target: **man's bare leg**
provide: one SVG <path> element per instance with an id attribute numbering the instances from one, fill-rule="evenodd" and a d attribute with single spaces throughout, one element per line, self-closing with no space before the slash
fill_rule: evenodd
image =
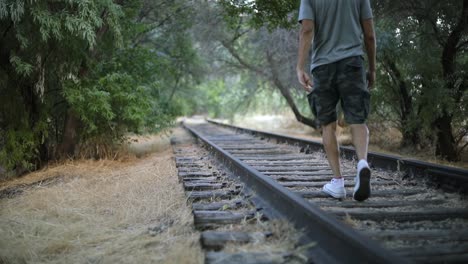
<path id="1" fill-rule="evenodd" d="M 352 141 L 354 146 L 359 160 L 366 160 L 367 162 L 368 145 L 369 137 L 369 132 L 366 124 L 352 124 L 351 126 L 350 124 L 352 135 Z"/>
<path id="2" fill-rule="evenodd" d="M 324 126 L 323 127 L 323 135 L 322 133 L 324 147 L 326 152 L 328 161 L 331 168 L 334 174 L 334 178 L 328 183 L 323 186 L 323 191 L 328 194 L 335 198 L 342 199 L 346 197 L 346 191 L 344 187 L 344 180 L 341 174 L 340 166 L 340 162 L 339 149 L 336 134 L 336 121 Z"/>
<path id="3" fill-rule="evenodd" d="M 370 182 L 371 172 L 367 160 L 369 133 L 367 126 L 364 124 L 355 124 L 351 125 L 352 137 L 353 144 L 355 148 L 359 161 L 357 167 L 357 175 L 355 179 L 355 186 L 353 196 L 354 199 L 358 201 L 363 201 L 367 199 L 370 195 L 371 191 Z"/>
<path id="4" fill-rule="evenodd" d="M 339 154 L 340 156 L 339 148 L 336 135 L 336 121 L 326 125 L 322 127 L 322 133 L 323 142 L 328 161 L 334 175 L 334 178 L 342 178 L 340 167 L 340 159 Z"/>

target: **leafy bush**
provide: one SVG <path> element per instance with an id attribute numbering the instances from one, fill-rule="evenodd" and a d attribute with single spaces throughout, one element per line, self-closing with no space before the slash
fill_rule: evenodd
<path id="1" fill-rule="evenodd" d="M 127 133 L 141 133 L 147 131 L 159 131 L 171 125 L 176 115 L 182 113 L 177 109 L 183 102 L 174 97 L 180 86 L 187 86 L 198 79 L 193 76 L 200 76 L 196 53 L 185 30 L 191 23 L 181 23 L 191 12 L 180 13 L 189 3 L 181 0 L 169 1 L 91 1 L 64 0 L 26 1 L 6 0 L 0 2 L 0 31 L 3 35 L 0 46 L 0 169 L 19 173 L 39 167 L 50 159 L 60 157 L 73 157 L 78 155 L 92 157 L 109 156 L 115 145 L 121 143 Z"/>

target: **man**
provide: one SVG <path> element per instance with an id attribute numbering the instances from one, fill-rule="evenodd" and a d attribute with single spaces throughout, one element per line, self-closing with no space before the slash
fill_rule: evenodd
<path id="1" fill-rule="evenodd" d="M 341 199 L 346 197 L 346 191 L 344 187 L 344 180 L 341 173 L 339 151 L 336 134 L 336 105 L 340 102 L 346 121 L 351 126 L 352 140 L 359 160 L 357 168 L 353 198 L 358 201 L 362 201 L 370 197 L 370 180 L 371 172 L 367 162 L 368 140 L 369 134 L 366 122 L 369 110 L 370 89 L 374 85 L 376 61 L 376 45 L 372 12 L 369 0 L 301 0 L 299 19 L 301 26 L 298 61 L 296 70 L 299 82 L 308 93 L 308 97 L 312 110 L 322 125 L 323 142 L 328 161 L 335 177 L 323 187 L 323 191 L 335 198 Z M 313 42 L 311 64 L 312 81 L 303 68 L 312 42 Z M 363 41 L 363 34 L 368 61 L 367 85 L 363 59 L 364 52 L 362 47 Z"/>

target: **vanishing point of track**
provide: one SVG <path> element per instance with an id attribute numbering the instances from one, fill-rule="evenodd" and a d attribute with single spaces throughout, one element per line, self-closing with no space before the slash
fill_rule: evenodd
<path id="1" fill-rule="evenodd" d="M 348 198 L 340 201 L 328 198 L 320 189 L 332 176 L 320 145 L 316 142 L 239 128 L 228 127 L 212 122 L 185 126 L 235 176 L 239 178 L 249 191 L 255 194 L 254 208 L 242 215 L 224 217 L 227 212 L 215 213 L 207 209 L 211 204 L 203 204 L 201 210 L 194 209 L 196 223 L 210 218 L 227 219 L 251 217 L 259 211 L 267 218 L 285 218 L 303 233 L 302 244 L 317 243 L 307 253 L 307 262 L 317 263 L 468 263 L 468 204 L 461 192 L 467 193 L 468 187 L 468 171 L 374 153 L 369 154 L 369 160 L 373 169 L 371 198 L 364 202 L 356 202 L 351 198 L 355 166 L 353 160 L 345 161 L 343 166 Z M 181 166 L 187 166 L 181 176 L 189 176 L 196 181 L 183 181 L 186 188 L 221 187 L 212 174 L 202 175 L 203 180 L 190 173 L 196 161 L 185 157 L 181 150 L 177 159 L 180 177 Z M 218 203 L 218 209 L 225 206 L 231 196 L 241 189 L 239 184 L 232 185 L 228 192 L 217 191 L 218 195 L 225 195 L 225 203 Z M 354 153 L 348 148 L 342 148 L 343 155 L 351 159 Z M 194 192 L 190 195 L 217 195 L 212 192 Z M 209 239 L 210 233 L 205 233 L 205 240 Z M 231 204 L 242 203 L 233 200 Z M 210 206 L 216 208 L 216 202 Z"/>

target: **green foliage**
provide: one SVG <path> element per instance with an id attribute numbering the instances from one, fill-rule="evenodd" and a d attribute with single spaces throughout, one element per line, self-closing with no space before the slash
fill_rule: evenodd
<path id="1" fill-rule="evenodd" d="M 191 24 L 187 19 L 191 12 L 187 1 L 153 1 L 69 0 L 28 1 L 12 0 L 2 0 L 0 4 L 0 30 L 2 37 L 0 44 L 0 94 L 0 167 L 20 172 L 38 167 L 59 152 L 61 144 L 75 145 L 79 142 L 88 146 L 102 142 L 119 142 L 127 132 L 159 131 L 171 125 L 175 116 L 181 113 L 178 107 L 184 103 L 175 95 L 201 79 L 202 69 L 187 31 Z M 72 120 L 71 114 L 77 119 L 72 127 L 66 126 L 68 120 Z M 74 142 L 65 142 L 66 136 L 72 134 Z"/>
<path id="2" fill-rule="evenodd" d="M 466 98 L 468 77 L 466 70 L 468 66 L 466 53 L 468 46 L 466 11 L 466 1 L 460 0 L 447 2 L 434 0 L 402 1 L 379 0 L 371 2 L 374 12 L 378 41 L 378 73 L 377 84 L 372 93 L 372 121 L 388 124 L 391 123 L 403 133 L 404 139 L 403 143 L 418 144 L 422 142 L 437 145 L 439 154 L 453 160 L 457 159 L 453 149 L 459 152 L 463 136 L 468 135 Z M 222 0 L 221 3 L 230 31 L 219 39 L 225 42 L 233 40 L 230 49 L 243 59 L 239 67 L 258 73 L 271 61 L 279 61 L 286 65 L 294 65 L 288 58 L 297 54 L 289 53 L 289 45 L 281 43 L 281 38 L 274 39 L 269 36 L 281 35 L 281 28 L 294 29 L 300 1 Z M 284 73 L 292 70 L 278 66 L 274 76 L 284 83 L 289 84 L 294 82 Z M 268 56 L 274 59 L 268 60 L 262 59 L 264 51 L 270 51 Z M 290 42 L 298 36 L 283 35 Z M 263 28 L 268 28 L 270 35 L 265 37 Z M 254 69 L 256 61 L 262 66 Z"/>
<path id="3" fill-rule="evenodd" d="M 228 118 L 237 113 L 264 113 L 269 114 L 281 112 L 291 106 L 295 111 L 298 107 L 308 116 L 311 112 L 307 105 L 303 91 L 297 93 L 296 98 L 297 78 L 291 68 L 296 62 L 297 40 L 297 32 L 278 28 L 276 29 L 263 27 L 258 29 L 252 27 L 251 14 L 239 13 L 224 19 L 225 12 L 220 10 L 220 6 L 212 3 L 205 3 L 198 12 L 203 26 L 195 27 L 194 30 L 201 47 L 200 52 L 212 67 L 210 77 L 210 85 L 202 85 L 200 89 L 217 91 L 215 85 L 220 87 L 225 86 L 226 90 L 220 93 L 222 100 L 213 100 L 223 106 L 214 110 L 212 114 Z M 204 104 L 211 107 L 210 99 Z M 284 98 L 290 99 L 287 107 Z M 245 4 L 255 4 L 246 0 Z M 224 7 L 228 3 L 224 2 Z"/>
<path id="4" fill-rule="evenodd" d="M 228 77 L 224 78 L 220 77 L 204 82 L 197 87 L 198 95 L 191 100 L 192 107 L 196 113 L 207 115 L 214 118 L 225 118 L 232 119 L 237 114 L 281 114 L 288 108 L 285 101 L 276 89 L 258 79 L 254 78 L 248 74 L 244 75 L 240 74 L 238 79 L 232 79 Z"/>
<path id="5" fill-rule="evenodd" d="M 137 133 L 160 131 L 172 125 L 178 115 L 207 114 L 213 117 L 231 117 L 237 112 L 277 113 L 289 107 L 282 98 L 286 92 L 293 97 L 300 112 L 308 113 L 308 107 L 302 91 L 297 90 L 297 81 L 292 68 L 295 64 L 297 45 L 297 13 L 300 1 L 280 0 L 165 1 L 161 0 L 120 1 L 104 0 L 50 0 L 40 1 L 0 0 L 0 95 L 0 167 L 19 172 L 36 168 L 61 151 L 69 151 L 63 146 L 80 144 L 93 147 L 101 142 L 112 144 L 120 142 L 127 132 Z M 392 123 L 404 133 L 413 132 L 433 142 L 435 120 L 449 113 L 455 133 L 460 136 L 467 133 L 467 78 L 466 33 L 459 40 L 458 53 L 455 57 L 453 74 L 447 77 L 441 64 L 444 44 L 459 21 L 458 15 L 462 1 L 443 2 L 434 0 L 410 2 L 379 0 L 372 2 L 377 19 L 378 53 L 378 81 L 373 93 L 373 118 L 379 122 Z M 68 135 L 76 135 L 72 142 L 65 142 Z M 76 119 L 75 123 L 69 127 L 67 121 Z M 202 82 L 207 71 L 210 75 Z"/>
<path id="6" fill-rule="evenodd" d="M 271 29 L 278 27 L 286 28 L 290 28 L 296 24 L 297 24 L 297 14 L 299 7 L 300 1 L 292 0 L 256 0 L 252 1 L 242 0 L 220 0 L 226 12 L 226 19 L 232 22 L 240 16 L 245 16 L 249 17 L 249 21 L 252 26 L 259 28 L 262 26 L 266 26 Z"/>
<path id="7" fill-rule="evenodd" d="M 29 161 L 34 158 L 36 149 L 36 144 L 33 133 L 28 130 L 7 130 L 2 133 L 4 137 L 3 148 L 0 154 L 0 160 L 5 161 L 2 165 L 8 168 L 14 168 L 19 165 L 16 163 L 20 162 L 20 166 L 25 169 L 33 169 L 33 164 Z"/>
<path id="8" fill-rule="evenodd" d="M 35 169 L 36 164 L 34 162 L 38 155 L 39 150 L 36 146 L 43 143 L 47 136 L 47 123 L 44 121 L 37 123 L 35 127 L 31 130 L 26 128 L 26 120 L 20 120 L 22 124 L 16 128 L 6 128 L 2 131 L 3 139 L 0 143 L 3 146 L 0 152 L 0 160 L 3 161 L 3 166 L 8 169 L 12 168 L 16 168 L 18 173 L 28 170 Z"/>
<path id="9" fill-rule="evenodd" d="M 32 65 L 29 63 L 24 62 L 22 59 L 17 56 L 13 55 L 10 59 L 10 62 L 13 66 L 15 70 L 20 76 L 27 77 L 33 72 L 33 65 Z"/>
<path id="10" fill-rule="evenodd" d="M 197 87 L 199 94 L 194 98 L 190 102 L 197 113 L 203 113 L 208 115 L 211 117 L 219 117 L 224 115 L 224 109 L 230 109 L 229 104 L 224 104 L 223 101 L 224 100 L 232 97 L 227 96 L 227 91 L 225 82 L 221 79 L 215 79 L 208 81 L 201 84 Z"/>
<path id="11" fill-rule="evenodd" d="M 42 161 L 46 161 L 53 151 L 50 148 L 59 143 L 63 127 L 58 121 L 64 122 L 65 109 L 56 107 L 65 104 L 70 106 L 62 94 L 63 85 L 70 79 L 76 79 L 86 62 L 93 60 L 92 53 L 97 54 L 100 49 L 118 46 L 121 39 L 119 22 L 122 18 L 121 6 L 111 1 L 2 1 L 0 16 L 0 29 L 3 34 L 3 38 L 0 44 L 0 58 L 2 65 L 0 77 L 2 85 L 0 89 L 2 95 L 8 95 L 7 99 L 8 103 L 1 104 L 0 122 L 2 126 L 0 137 L 5 138 L 4 142 L 0 144 L 0 165 L 9 170 L 16 168 L 19 172 L 40 166 Z M 109 44 L 102 41 L 98 44 L 99 38 L 111 37 L 113 41 Z M 55 133 L 56 139 L 50 138 Z"/>
<path id="12" fill-rule="evenodd" d="M 463 85 L 468 78 L 465 70 L 467 66 L 466 45 L 467 38 L 466 34 L 461 34 L 457 44 L 451 47 L 449 39 L 457 34 L 456 29 L 460 27 L 468 28 L 468 24 L 459 24 L 462 16 L 463 1 L 440 2 L 436 0 L 404 2 L 381 0 L 375 2 L 375 12 L 378 16 L 377 25 L 379 69 L 378 85 L 373 94 L 377 113 L 386 118 L 395 122 L 404 135 L 418 135 L 420 140 L 435 144 L 439 155 L 455 161 L 459 152 L 463 136 L 467 134 L 466 125 L 467 121 L 463 98 L 463 94 L 467 87 Z M 404 109 L 408 102 L 408 98 L 412 108 Z M 402 92 L 402 87 L 406 87 L 407 95 Z M 389 105 L 388 100 L 395 103 Z M 439 131 L 444 131 L 443 136 Z"/>
<path id="13" fill-rule="evenodd" d="M 91 137 L 104 134 L 111 135 L 116 139 L 120 139 L 125 131 L 129 131 L 138 132 L 145 124 L 145 118 L 148 114 L 150 110 L 150 103 L 148 93 L 143 87 L 138 87 L 132 76 L 125 74 L 112 73 L 101 78 L 95 83 L 84 84 L 82 83 L 75 83 L 65 86 L 64 90 L 64 94 L 71 107 L 84 123 L 85 127 L 83 136 L 87 137 Z"/>

